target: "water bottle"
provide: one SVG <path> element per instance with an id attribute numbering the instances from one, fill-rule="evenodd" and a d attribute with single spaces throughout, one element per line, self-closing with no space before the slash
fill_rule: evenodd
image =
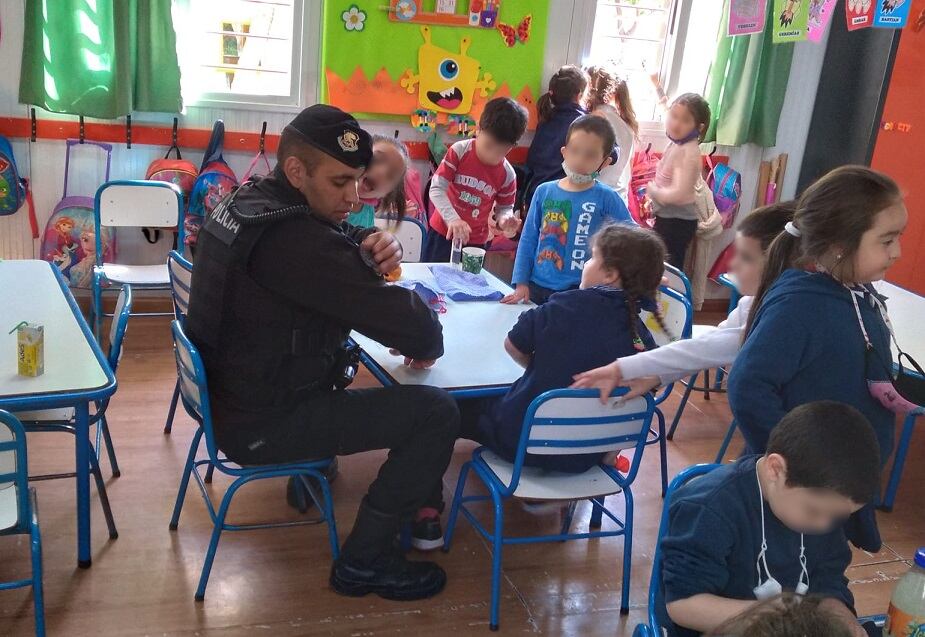
<path id="1" fill-rule="evenodd" d="M 901 578 L 894 589 L 890 604 L 884 629 L 884 637 L 919 637 L 925 634 L 925 547 L 918 549 L 915 555 L 913 567 Z"/>
<path id="2" fill-rule="evenodd" d="M 462 257 L 463 243 L 462 239 L 458 237 L 454 237 L 450 256 L 450 265 L 457 269 L 461 269 L 462 265 Z"/>

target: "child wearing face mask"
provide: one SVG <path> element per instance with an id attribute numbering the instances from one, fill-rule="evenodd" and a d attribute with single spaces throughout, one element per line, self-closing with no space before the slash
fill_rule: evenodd
<path id="1" fill-rule="evenodd" d="M 738 288 L 743 295 L 736 307 L 716 330 L 707 331 L 691 339 L 683 339 L 633 357 L 617 360 L 607 366 L 576 375 L 574 388 L 598 388 L 604 403 L 617 385 L 625 385 L 631 388 L 628 397 L 640 395 L 659 386 L 686 378 L 701 370 L 732 364 L 741 349 L 747 317 L 760 283 L 768 248 L 773 240 L 783 231 L 786 223 L 792 220 L 796 204 L 795 200 L 774 204 L 754 210 L 739 223 L 735 240 L 736 252 L 731 264 L 732 273 L 736 276 Z"/>
<path id="2" fill-rule="evenodd" d="M 745 343 L 729 376 L 728 397 L 735 420 L 750 452 L 762 452 L 779 417 L 796 406 L 819 399 L 837 400 L 856 407 L 870 422 L 877 437 L 882 466 L 891 456 L 897 414 L 905 411 L 891 384 L 891 331 L 886 312 L 887 300 L 876 292 L 871 282 L 881 280 L 900 254 L 899 239 L 907 224 L 907 213 L 898 185 L 887 176 L 862 166 L 845 166 L 835 169 L 807 188 L 799 200 L 794 218 L 770 246 L 763 276 L 745 328 Z M 846 531 L 850 540 L 862 549 L 875 552 L 882 546 L 873 509 L 868 506 L 849 521 Z"/>
<path id="3" fill-rule="evenodd" d="M 866 636 L 853 611 L 854 600 L 844 573 L 853 558 L 842 528 L 842 520 L 876 498 L 880 470 L 876 435 L 864 416 L 853 407 L 833 401 L 818 401 L 799 406 L 784 416 L 771 433 L 765 454 L 742 457 L 734 464 L 723 465 L 681 487 L 667 504 L 667 527 L 660 541 L 661 588 L 658 592 L 655 611 L 669 637 L 691 637 L 707 633 L 787 590 L 822 598 L 817 607 L 839 621 L 850 635 Z"/>
<path id="4" fill-rule="evenodd" d="M 383 135 L 373 135 L 373 157 L 370 166 L 359 181 L 357 191 L 361 205 L 360 209 L 350 215 L 346 221 L 352 225 L 365 228 L 373 227 L 377 213 L 389 219 L 400 219 L 406 215 L 407 207 L 407 199 L 404 187 L 404 178 L 411 160 L 404 144 L 396 138 Z"/>
<path id="5" fill-rule="evenodd" d="M 701 175 L 702 163 L 699 145 L 708 128 L 711 116 L 709 105 L 703 97 L 694 93 L 687 93 L 678 97 L 673 103 L 668 113 L 666 133 L 671 142 L 657 165 L 655 180 L 647 185 L 647 194 L 656 219 L 654 228 L 664 239 L 669 253 L 668 262 L 678 269 L 683 269 L 688 247 L 696 232 L 699 217 L 697 208 L 695 187 Z"/>
<path id="6" fill-rule="evenodd" d="M 530 301 L 539 305 L 547 302 L 552 294 L 578 288 L 585 263 L 591 256 L 590 239 L 604 225 L 615 222 L 635 224 L 625 205 L 613 189 L 597 181 L 600 170 L 610 164 L 615 141 L 615 133 L 610 123 L 603 118 L 585 114 L 571 124 L 562 149 L 564 178 L 542 184 L 536 191 L 526 219 L 517 252 L 512 280 L 517 289 L 501 301 L 512 304 Z"/>

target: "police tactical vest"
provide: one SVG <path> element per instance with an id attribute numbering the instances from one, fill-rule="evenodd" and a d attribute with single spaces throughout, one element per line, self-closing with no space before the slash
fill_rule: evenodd
<path id="1" fill-rule="evenodd" d="M 247 270 L 253 252 L 268 228 L 277 223 L 284 223 L 295 215 L 311 216 L 306 204 L 284 207 L 255 187 L 261 179 L 254 178 L 224 199 L 204 220 L 199 240 L 192 277 L 190 306 L 186 324 L 191 339 L 200 349 L 205 363 L 213 405 L 221 400 L 220 408 L 255 413 L 286 412 L 311 393 L 330 389 L 329 376 L 335 356 L 349 332 L 320 315 L 300 307 L 256 282 Z"/>

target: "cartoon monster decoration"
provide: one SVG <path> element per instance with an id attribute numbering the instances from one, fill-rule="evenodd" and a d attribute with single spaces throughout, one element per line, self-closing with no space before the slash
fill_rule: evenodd
<path id="1" fill-rule="evenodd" d="M 418 74 L 410 69 L 406 70 L 400 81 L 400 85 L 410 94 L 418 91 L 418 101 L 422 109 L 451 114 L 467 114 L 471 109 L 476 90 L 480 92 L 481 97 L 485 97 L 497 87 L 490 73 L 485 72 L 480 80 L 481 68 L 480 61 L 466 54 L 472 41 L 464 36 L 460 41 L 458 54 L 437 46 L 431 42 L 431 29 L 427 26 L 422 26 L 421 31 L 424 41 L 418 52 Z"/>

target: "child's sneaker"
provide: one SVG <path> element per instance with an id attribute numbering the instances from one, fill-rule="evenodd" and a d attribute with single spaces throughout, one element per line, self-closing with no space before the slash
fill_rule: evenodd
<path id="1" fill-rule="evenodd" d="M 412 547 L 420 551 L 432 551 L 443 547 L 444 541 L 440 519 L 438 510 L 433 508 L 422 508 L 417 513 L 411 529 L 411 541 Z"/>

